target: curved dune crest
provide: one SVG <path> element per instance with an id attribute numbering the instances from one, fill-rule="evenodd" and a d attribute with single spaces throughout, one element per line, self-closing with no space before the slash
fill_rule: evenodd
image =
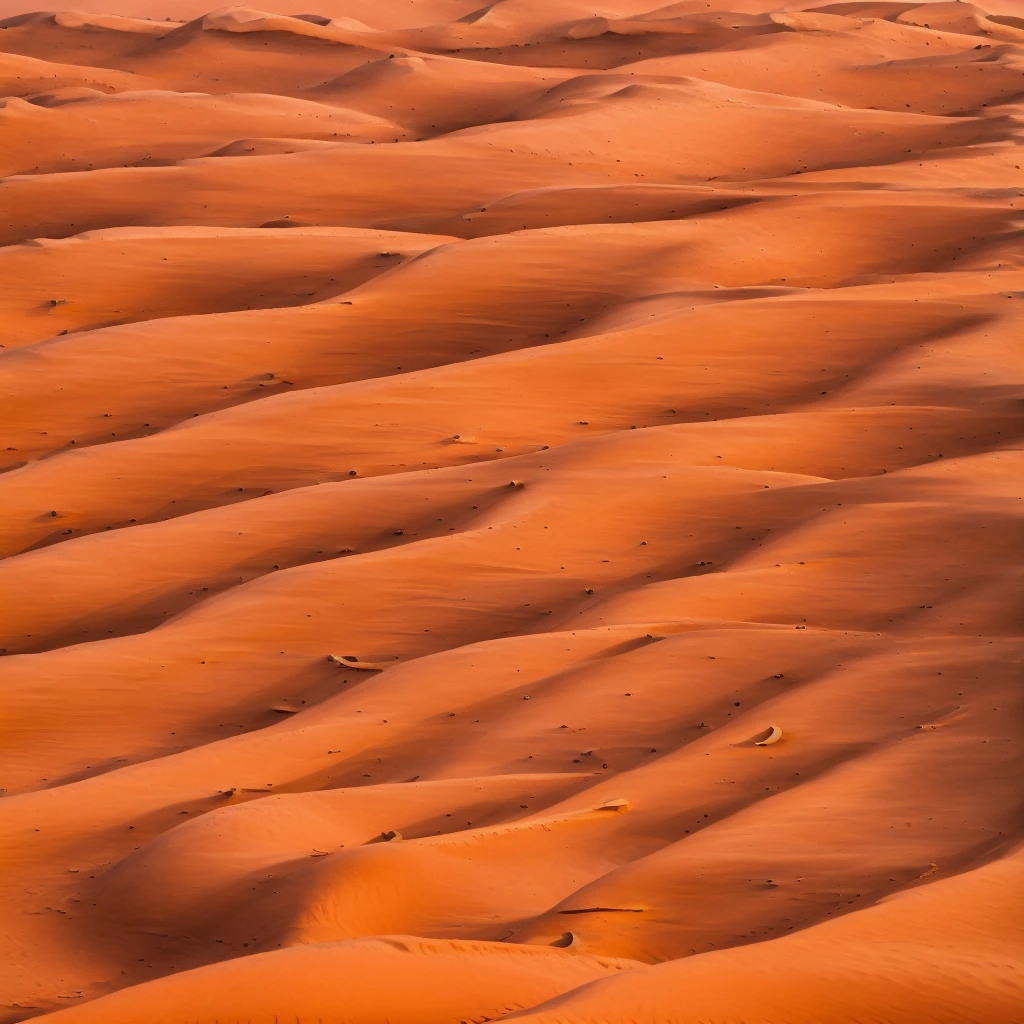
<path id="1" fill-rule="evenodd" d="M 966 1019 L 988 1022 L 1013 1020 L 1024 991 L 1016 964 L 1024 937 L 1019 920 L 1024 904 L 1020 853 L 1004 861 L 894 897 L 874 907 L 786 938 L 673 962 L 643 972 L 591 983 L 531 1010 L 508 1016 L 517 1022 L 670 1020 L 682 1022 L 781 1019 L 831 1022 L 849 1021 L 930 1019 L 947 1023 Z"/>
<path id="2" fill-rule="evenodd" d="M 0 31 L 0 1024 L 50 1017 L 110 1024 L 480 1024 L 502 1020 L 555 1024 L 1017 1024 L 1021 991 L 1022 626 L 1024 199 L 1020 126 L 1024 100 L 1024 21 L 1017 0 L 687 0 L 658 7 L 643 0 L 329 0 L 215 6 L 200 0 L 83 0 L 70 12 L 4 0 Z"/>
<path id="3" fill-rule="evenodd" d="M 385 936 L 366 940 L 310 945 L 235 960 L 161 979 L 55 1015 L 54 1021 L 102 1021 L 106 1024 L 170 1024 L 188 1020 L 206 1022 L 241 1017 L 262 1024 L 284 1016 L 328 1022 L 377 1022 L 386 1019 L 399 1024 L 433 1024 L 472 1017 L 501 1015 L 596 979 L 643 966 L 625 961 L 563 953 L 542 947 L 521 947 L 490 943 Z"/>

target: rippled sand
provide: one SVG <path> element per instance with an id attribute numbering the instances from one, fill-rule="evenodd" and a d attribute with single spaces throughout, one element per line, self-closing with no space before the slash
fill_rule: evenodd
<path id="1" fill-rule="evenodd" d="M 479 1024 L 502 1017 L 535 1024 L 1012 1024 L 1024 1003 L 1021 697 L 1024 337 L 1024 7 L 1018 2 L 779 4 L 766 0 L 689 0 L 651 11 L 643 1 L 320 0 L 316 15 L 207 7 L 202 0 L 88 0 L 88 13 L 33 14 L 6 0 L 0 13 L 0 413 L 5 441 L 0 489 L 0 1024 L 54 1012 L 71 1024 Z"/>

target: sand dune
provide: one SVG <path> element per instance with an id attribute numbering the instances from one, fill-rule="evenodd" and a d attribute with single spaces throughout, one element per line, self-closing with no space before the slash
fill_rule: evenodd
<path id="1" fill-rule="evenodd" d="M 56 1021 L 343 1024 L 845 1022 L 1013 1024 L 1022 1005 L 1020 724 L 1024 194 L 1019 135 L 1024 86 L 1024 20 L 1019 3 L 721 0 L 585 5 L 574 0 L 325 0 L 307 11 L 279 2 L 213 9 L 199 0 L 89 0 L 67 12 L 0 0 L 0 421 L 5 439 L 0 467 L 0 1024 L 56 1014 Z"/>
<path id="2" fill-rule="evenodd" d="M 740 1019 L 779 1015 L 826 1021 L 880 1017 L 912 1020 L 924 1014 L 937 1021 L 1013 1019 L 1020 997 L 1019 979 L 1013 967 L 1020 950 L 1020 854 L 888 899 L 873 907 L 783 939 L 678 961 L 635 975 L 594 983 L 532 1010 L 511 1016 L 516 1021 L 673 1019 L 677 1020 Z M 680 1008 L 679 992 L 686 991 L 687 1000 Z"/>
<path id="3" fill-rule="evenodd" d="M 5 175 L 70 171 L 122 165 L 172 163 L 184 159 L 214 154 L 241 137 L 277 136 L 306 137 L 327 141 L 335 139 L 381 139 L 400 131 L 391 123 L 354 112 L 324 109 L 288 98 L 241 94 L 230 97 L 175 96 L 169 103 L 162 91 L 122 92 L 112 96 L 84 94 L 82 89 L 55 90 L 26 103 L 11 98 L 4 109 L 3 129 L 10 139 L 0 171 Z"/>
<path id="4" fill-rule="evenodd" d="M 580 956 L 567 957 L 545 948 L 392 936 L 365 941 L 302 946 L 258 957 L 235 960 L 158 981 L 108 997 L 101 1002 L 66 1011 L 63 1018 L 129 1022 L 149 1013 L 153 1004 L 161 1005 L 161 1019 L 172 1020 L 193 1014 L 193 1006 L 203 1006 L 198 1019 L 211 1021 L 242 1014 L 255 1021 L 271 1021 L 276 1013 L 339 1020 L 335 1007 L 343 1003 L 345 1019 L 360 1022 L 381 1020 L 380 987 L 396 977 L 402 978 L 399 996 L 390 1004 L 389 1019 L 406 1024 L 454 1019 L 463 1013 L 492 1018 L 598 979 L 641 966 L 626 961 Z"/>
<path id="5" fill-rule="evenodd" d="M 285 231 L 278 229 L 248 230 L 184 228 L 106 229 L 61 240 L 41 239 L 0 251 L 5 274 L 23 285 L 4 296 L 5 347 L 48 341 L 58 336 L 127 323 L 256 308 L 269 309 L 302 304 L 354 288 L 405 259 L 451 240 L 441 237 L 351 229 L 308 228 L 297 224 Z"/>

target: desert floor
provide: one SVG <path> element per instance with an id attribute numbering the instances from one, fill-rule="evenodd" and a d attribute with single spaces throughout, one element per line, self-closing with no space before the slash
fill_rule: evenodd
<path id="1" fill-rule="evenodd" d="M 0 1024 L 56 1013 L 56 1024 L 609 1024 L 1010 1024 L 1024 1019 L 1024 856 L 1021 686 L 1024 523 L 1024 3 L 690 0 L 653 10 L 644 0 L 322 0 L 209 10 L 208 0 L 88 0 L 73 13 L 32 13 L 27 0 L 0 0 L 0 558 Z"/>

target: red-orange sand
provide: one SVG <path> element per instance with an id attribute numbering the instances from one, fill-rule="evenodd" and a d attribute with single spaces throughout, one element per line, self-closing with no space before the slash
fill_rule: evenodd
<path id="1" fill-rule="evenodd" d="M 55 1014 L 54 1024 L 946 1024 L 1024 1022 L 1023 652 L 1024 582 L 1024 2 L 701 0 L 322 0 L 209 10 L 209 0 L 83 0 L 74 11 L 33 13 L 30 0 L 0 3 L 0 1024 Z"/>

